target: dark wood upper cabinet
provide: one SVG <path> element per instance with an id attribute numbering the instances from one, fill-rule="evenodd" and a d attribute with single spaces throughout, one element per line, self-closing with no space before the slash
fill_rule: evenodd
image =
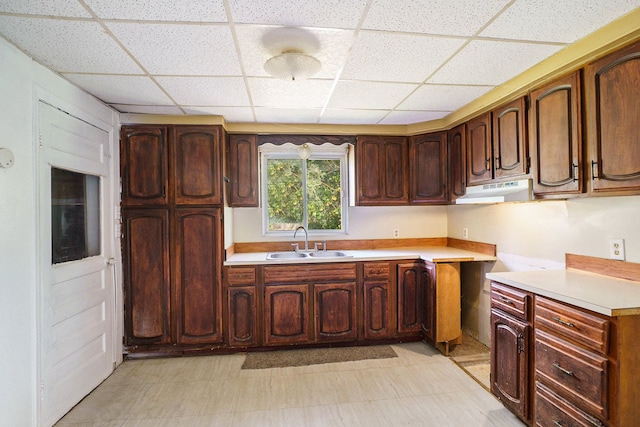
<path id="1" fill-rule="evenodd" d="M 356 204 L 361 205 L 405 205 L 409 203 L 408 180 L 408 156 L 407 139 L 403 137 L 359 136 L 356 143 Z"/>
<path id="2" fill-rule="evenodd" d="M 585 79 L 589 150 L 591 179 L 591 191 L 596 192 L 623 190 L 640 191 L 640 141 L 638 137 L 640 126 L 640 42 L 630 46 L 598 60 L 587 66 Z"/>
<path id="3" fill-rule="evenodd" d="M 532 165 L 533 185 L 534 194 L 539 197 L 549 197 L 555 195 L 565 197 L 569 194 L 577 194 L 584 192 L 583 156 L 581 102 L 581 86 L 580 71 L 568 75 L 531 92 L 530 128 L 529 126 Z"/>
<path id="4" fill-rule="evenodd" d="M 228 158 L 229 198 L 228 202 L 230 207 L 259 207 L 258 172 L 258 160 L 257 135 L 230 135 L 227 154 Z"/>
<path id="5" fill-rule="evenodd" d="M 525 98 L 522 97 L 501 106 L 493 111 L 493 133 L 494 175 L 495 179 L 512 177 L 527 174 L 529 171 L 528 150 L 526 130 L 526 115 Z"/>
<path id="6" fill-rule="evenodd" d="M 220 126 L 145 126 L 134 125 L 123 127 L 121 131 L 122 206 L 158 206 L 170 204 L 185 205 L 220 205 L 222 201 L 221 173 L 222 163 L 222 148 L 221 144 L 222 130 Z"/>
<path id="7" fill-rule="evenodd" d="M 493 179 L 492 128 L 491 113 L 489 112 L 481 116 L 474 118 L 467 123 L 466 152 L 467 176 L 467 184 L 472 185 L 489 182 Z"/>
<path id="8" fill-rule="evenodd" d="M 120 162 L 122 182 L 122 206 L 159 206 L 168 203 L 168 164 L 167 127 L 161 126 L 157 127 L 151 126 L 123 126 L 121 130 L 120 148 L 121 158 Z"/>
<path id="9" fill-rule="evenodd" d="M 174 200 L 177 205 L 198 205 L 209 204 L 218 205 L 222 203 L 222 189 L 221 185 L 222 171 L 222 155 L 221 126 L 175 126 L 174 130 L 172 164 L 175 192 Z"/>
<path id="10" fill-rule="evenodd" d="M 170 320 L 171 302 L 169 255 L 169 215 L 167 209 L 125 209 L 122 214 L 124 234 L 126 238 L 123 242 L 123 257 L 125 296 L 125 345 L 148 345 L 167 344 L 171 342 L 171 324 Z"/>
<path id="11" fill-rule="evenodd" d="M 467 179 L 466 174 L 466 124 L 462 124 L 448 131 L 447 163 L 448 165 L 448 178 L 449 200 L 453 202 L 458 198 L 466 194 Z"/>
<path id="12" fill-rule="evenodd" d="M 174 288 L 174 314 L 176 318 L 177 335 L 176 343 L 181 344 L 193 344 L 222 342 L 222 325 L 221 276 L 222 262 L 220 258 L 222 253 L 221 218 L 219 208 L 178 208 L 175 213 Z"/>
<path id="13" fill-rule="evenodd" d="M 409 137 L 410 160 L 409 165 L 410 173 L 410 200 L 411 204 L 421 204 L 448 203 L 447 184 L 447 132 L 440 132 Z"/>

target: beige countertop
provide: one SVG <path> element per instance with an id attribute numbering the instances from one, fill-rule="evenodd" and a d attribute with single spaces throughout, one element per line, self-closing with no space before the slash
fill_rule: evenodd
<path id="1" fill-rule="evenodd" d="M 569 270 L 543 270 L 515 272 L 489 273 L 485 276 L 489 279 L 540 295 L 609 316 L 619 316 L 640 314 L 640 282 L 611 277 L 579 270 L 567 269 Z"/>
<path id="2" fill-rule="evenodd" d="M 433 247 L 416 247 L 385 249 L 359 250 L 340 250 L 350 256 L 335 258 L 313 258 L 291 259 L 267 260 L 267 252 L 234 253 L 223 264 L 227 266 L 264 264 L 289 264 L 312 263 L 371 261 L 376 261 L 410 259 L 421 259 L 425 261 L 440 263 L 447 262 L 490 261 L 495 261 L 497 257 L 446 246 L 435 246 Z"/>

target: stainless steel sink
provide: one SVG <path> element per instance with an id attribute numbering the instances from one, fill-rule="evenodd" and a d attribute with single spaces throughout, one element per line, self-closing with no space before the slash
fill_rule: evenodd
<path id="1" fill-rule="evenodd" d="M 268 260 L 275 259 L 294 259 L 307 258 L 308 256 L 306 253 L 290 251 L 286 251 L 282 252 L 275 252 L 269 253 L 267 254 L 267 258 Z"/>
<path id="2" fill-rule="evenodd" d="M 309 253 L 309 256 L 315 258 L 333 258 L 352 257 L 352 255 L 346 253 L 341 251 L 330 250 L 328 251 L 323 251 L 313 252 Z"/>

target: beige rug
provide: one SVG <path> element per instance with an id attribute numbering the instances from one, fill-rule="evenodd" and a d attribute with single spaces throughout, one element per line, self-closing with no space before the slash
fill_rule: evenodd
<path id="1" fill-rule="evenodd" d="M 242 369 L 261 369 L 300 366 L 351 361 L 370 359 L 383 359 L 397 357 L 395 351 L 388 345 L 381 346 L 366 346 L 301 349 L 258 352 L 253 352 L 247 353 Z"/>

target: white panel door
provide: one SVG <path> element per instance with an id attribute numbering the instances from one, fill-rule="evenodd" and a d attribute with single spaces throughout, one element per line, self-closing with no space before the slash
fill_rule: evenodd
<path id="1" fill-rule="evenodd" d="M 114 177 L 110 176 L 111 149 L 109 133 L 40 101 L 38 109 L 39 160 L 38 164 L 39 224 L 39 352 L 39 425 L 51 426 L 111 373 L 114 366 L 114 304 L 115 296 L 113 258 L 113 207 L 108 196 Z"/>

